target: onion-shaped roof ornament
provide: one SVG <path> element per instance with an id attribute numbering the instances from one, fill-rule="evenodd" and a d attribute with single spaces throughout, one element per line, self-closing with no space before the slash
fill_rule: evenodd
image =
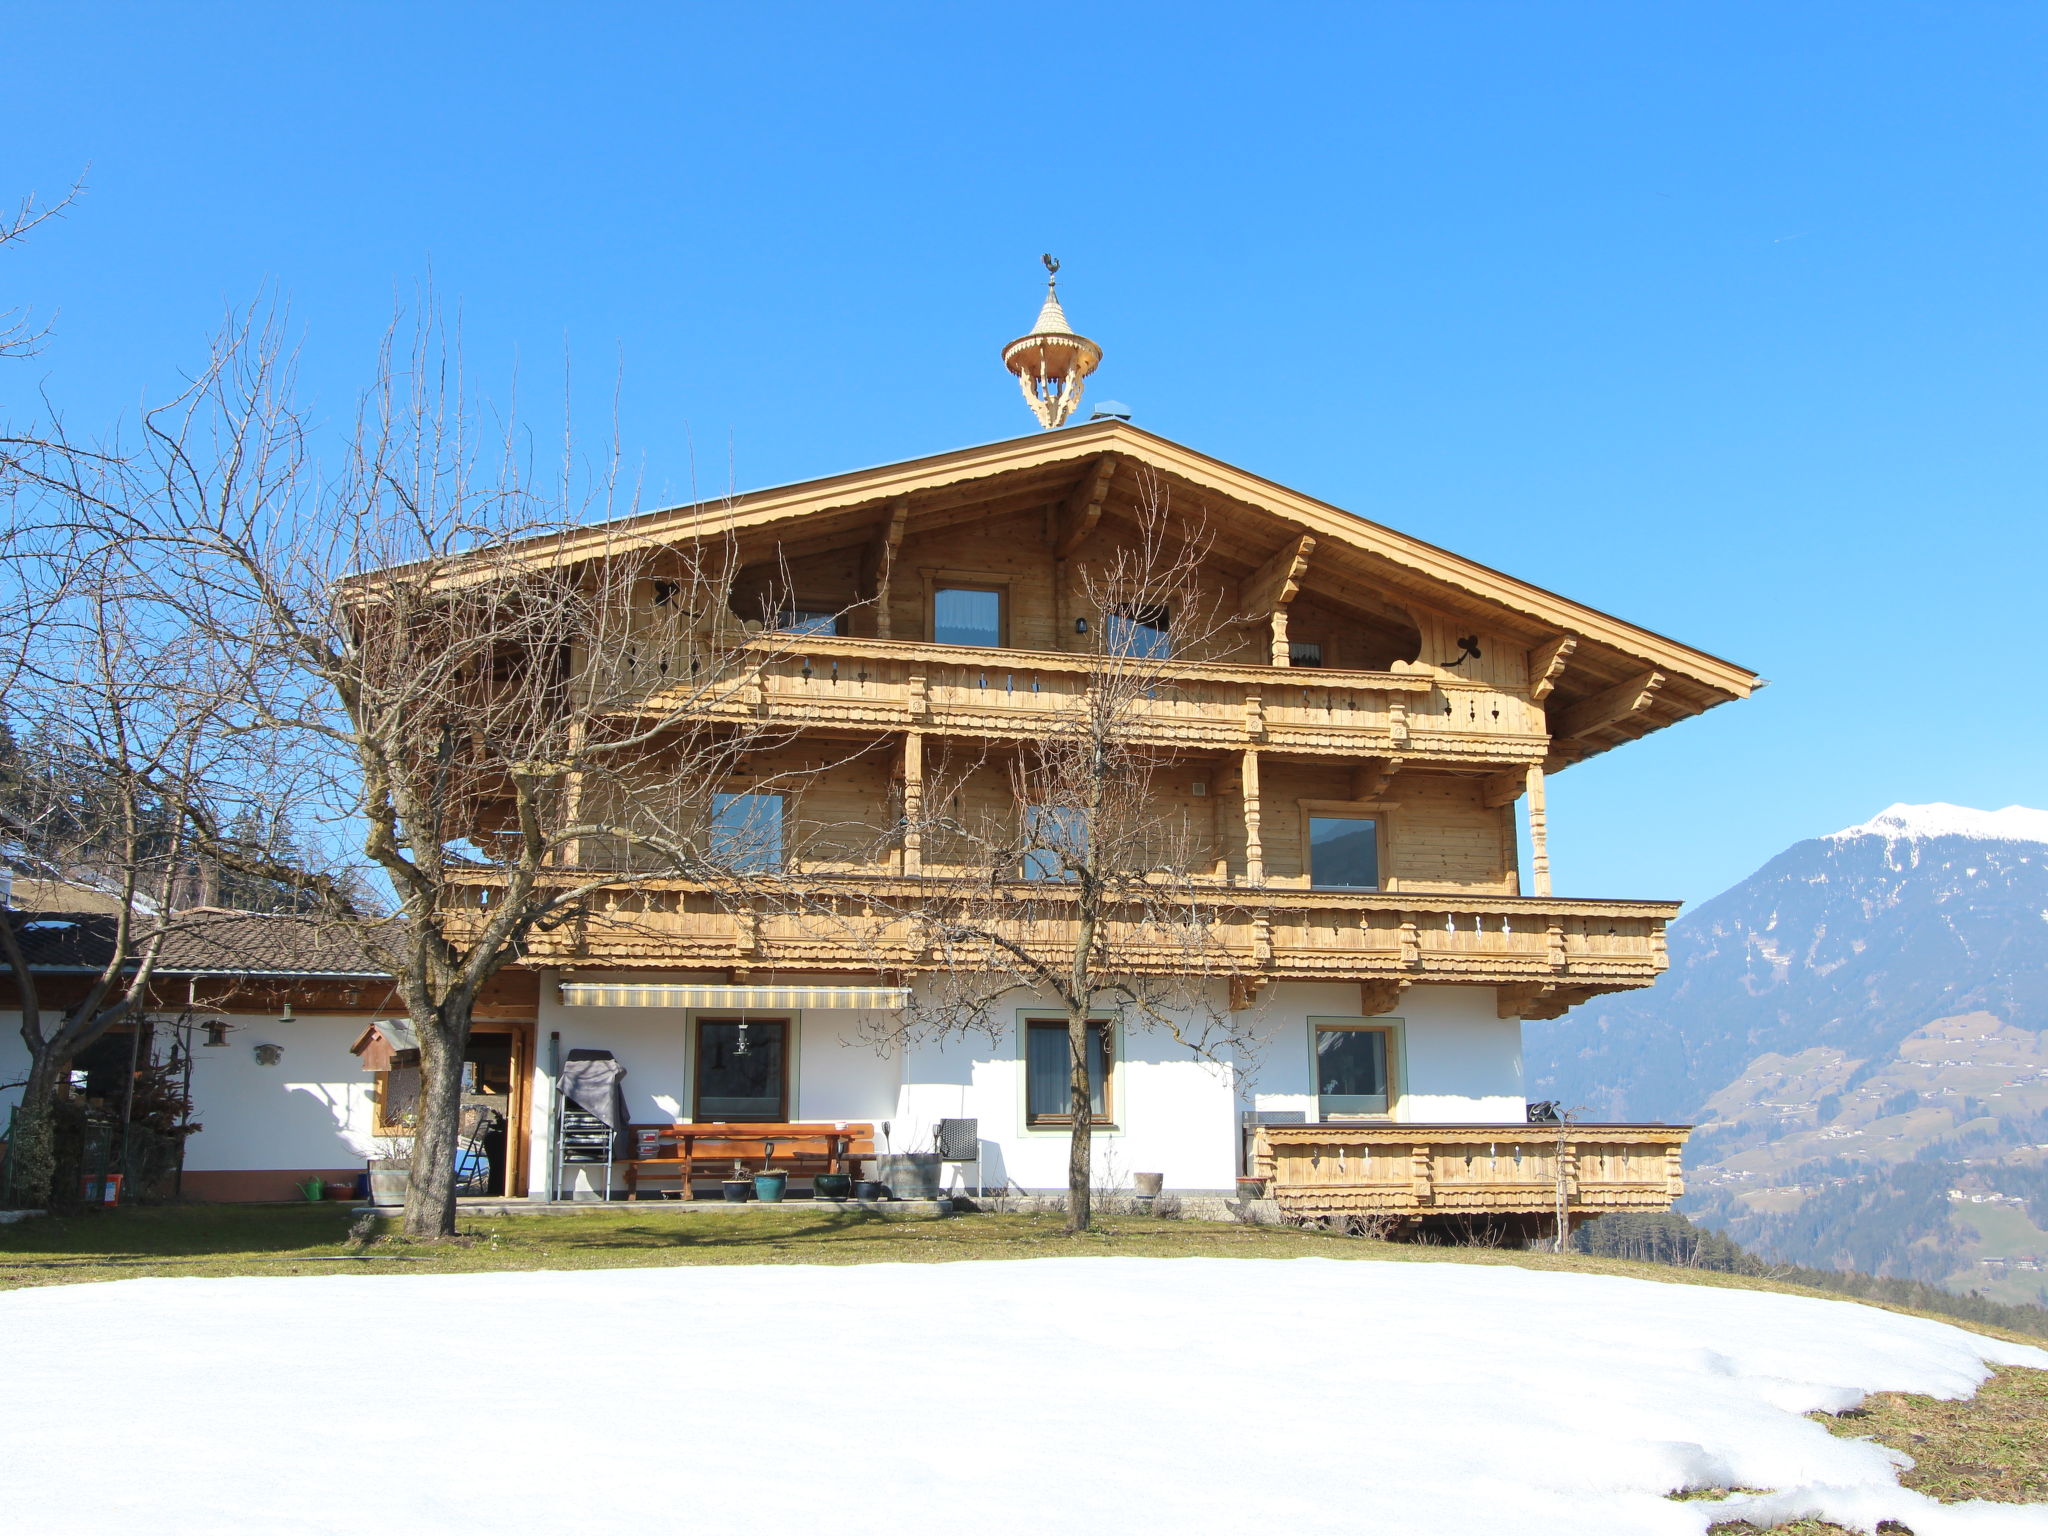
<path id="1" fill-rule="evenodd" d="M 1101 363 L 1102 349 L 1092 341 L 1074 332 L 1067 320 L 1055 289 L 1060 264 L 1050 253 L 1041 257 L 1048 273 L 1047 295 L 1032 331 L 1003 348 L 1003 365 L 1017 378 L 1028 406 L 1044 429 L 1060 428 L 1069 418 L 1081 399 L 1085 379 Z"/>

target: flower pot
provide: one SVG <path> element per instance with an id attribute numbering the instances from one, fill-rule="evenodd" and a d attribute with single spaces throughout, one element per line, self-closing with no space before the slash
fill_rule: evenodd
<path id="1" fill-rule="evenodd" d="M 863 1179 L 854 1185 L 854 1194 L 856 1199 L 863 1202 L 885 1201 L 891 1197 L 888 1186 L 877 1180 Z"/>
<path id="2" fill-rule="evenodd" d="M 825 1173 L 816 1175 L 813 1181 L 813 1196 L 817 1199 L 844 1200 L 851 1195 L 854 1181 L 850 1175 Z"/>
<path id="3" fill-rule="evenodd" d="M 371 1204 L 378 1206 L 401 1206 L 405 1204 L 409 1185 L 409 1170 L 401 1168 L 391 1169 L 371 1169 L 369 1180 Z"/>
<path id="4" fill-rule="evenodd" d="M 354 1181 L 329 1181 L 324 1185 L 325 1200 L 339 1202 L 351 1201 L 356 1198 L 356 1187 Z"/>
<path id="5" fill-rule="evenodd" d="M 788 1177 L 787 1173 L 778 1171 L 759 1174 L 753 1178 L 753 1188 L 756 1198 L 764 1203 L 781 1203 L 785 1197 Z"/>
<path id="6" fill-rule="evenodd" d="M 753 1198 L 755 1191 L 754 1182 L 749 1179 L 725 1179 L 720 1185 L 723 1200 L 729 1203 L 744 1203 Z"/>
<path id="7" fill-rule="evenodd" d="M 1241 1177 L 1236 1180 L 1237 1195 L 1240 1200 L 1257 1200 L 1264 1198 L 1266 1181 L 1262 1178 L 1254 1177 Z"/>
<path id="8" fill-rule="evenodd" d="M 865 1178 L 885 1184 L 894 1199 L 937 1199 L 943 1194 L 943 1160 L 937 1153 L 904 1153 L 862 1160 L 862 1173 Z"/>
<path id="9" fill-rule="evenodd" d="M 1134 1194 L 1141 1199 L 1149 1199 L 1157 1197 L 1163 1189 L 1163 1173 L 1134 1173 L 1132 1177 Z"/>

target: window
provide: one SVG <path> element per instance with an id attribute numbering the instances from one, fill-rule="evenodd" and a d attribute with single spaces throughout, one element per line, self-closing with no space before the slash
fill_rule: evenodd
<path id="1" fill-rule="evenodd" d="M 1323 664 L 1323 649 L 1320 642 L 1310 641 L 1290 641 L 1289 646 L 1289 664 L 1293 667 L 1309 667 L 1320 668 Z"/>
<path id="2" fill-rule="evenodd" d="M 1032 1020 L 1026 1024 L 1026 1124 L 1033 1126 L 1072 1125 L 1068 1024 L 1063 1020 Z M 1091 1122 L 1099 1125 L 1111 1123 L 1110 1075 L 1113 1063 L 1110 1047 L 1110 1024 L 1106 1021 L 1091 1021 L 1089 1028 L 1088 1064 L 1091 1094 Z"/>
<path id="3" fill-rule="evenodd" d="M 941 644 L 995 648 L 1002 645 L 1003 595 L 999 589 L 961 586 L 939 586 L 934 593 L 933 642 Z"/>
<path id="4" fill-rule="evenodd" d="M 1320 1118 L 1331 1119 L 1388 1114 L 1391 1098 L 1389 1082 L 1389 1029 L 1340 1026 L 1318 1026 L 1315 1033 Z"/>
<path id="5" fill-rule="evenodd" d="M 1171 656 L 1170 610 L 1162 606 L 1152 605 L 1129 605 L 1105 614 L 1105 646 L 1108 654 L 1163 659 Z"/>
<path id="6" fill-rule="evenodd" d="M 782 1122 L 786 1119 L 789 1021 L 784 1018 L 726 1017 L 698 1019 L 693 1119 L 702 1122 Z"/>
<path id="7" fill-rule="evenodd" d="M 1377 821 L 1369 818 L 1315 815 L 1310 817 L 1310 881 L 1315 888 L 1375 890 L 1379 888 Z"/>
<path id="8" fill-rule="evenodd" d="M 773 628 L 777 631 L 801 635 L 838 635 L 844 632 L 842 616 L 834 611 L 818 609 L 791 608 L 778 611 Z"/>
<path id="9" fill-rule="evenodd" d="M 1024 828 L 1027 839 L 1039 845 L 1025 854 L 1021 862 L 1021 877 L 1027 880 L 1044 881 L 1074 878 L 1066 866 L 1086 857 L 1088 820 L 1086 810 L 1080 807 L 1028 806 L 1025 811 Z"/>
<path id="10" fill-rule="evenodd" d="M 719 794 L 714 794 L 706 853 L 713 862 L 735 872 L 752 873 L 780 871 L 783 861 L 783 797 L 778 794 Z"/>

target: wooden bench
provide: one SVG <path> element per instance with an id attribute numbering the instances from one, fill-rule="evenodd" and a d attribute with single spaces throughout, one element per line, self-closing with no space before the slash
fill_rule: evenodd
<path id="1" fill-rule="evenodd" d="M 750 1174 L 771 1168 L 787 1171 L 793 1180 L 810 1179 L 821 1173 L 855 1174 L 860 1159 L 874 1156 L 872 1124 L 847 1122 L 767 1123 L 698 1123 L 634 1124 L 628 1126 L 628 1156 L 622 1167 L 629 1199 L 638 1199 L 642 1183 L 677 1182 L 681 1199 L 694 1199 L 694 1182 L 728 1178 L 736 1162 Z"/>

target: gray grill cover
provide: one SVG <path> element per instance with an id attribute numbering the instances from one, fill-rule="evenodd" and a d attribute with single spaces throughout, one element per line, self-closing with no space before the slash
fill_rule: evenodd
<path id="1" fill-rule="evenodd" d="M 627 1125 L 627 1113 L 621 1086 L 626 1070 L 608 1050 L 574 1049 L 568 1052 L 561 1072 L 561 1088 L 569 1101 L 603 1121 L 614 1134 L 623 1134 Z"/>

